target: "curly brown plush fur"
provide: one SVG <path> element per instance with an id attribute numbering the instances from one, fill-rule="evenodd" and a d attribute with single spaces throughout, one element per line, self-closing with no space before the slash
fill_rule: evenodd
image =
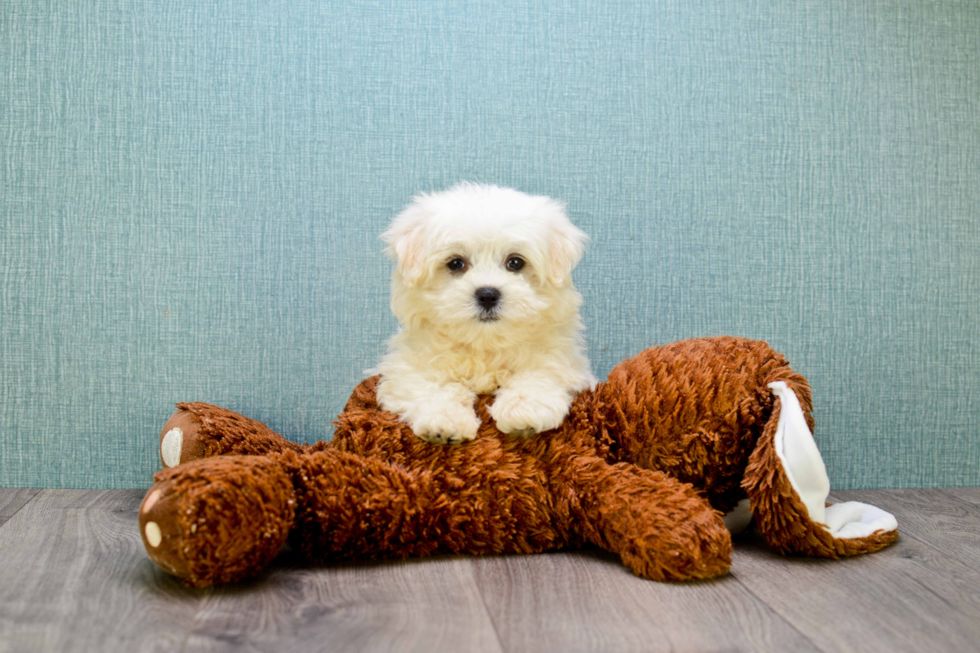
<path id="1" fill-rule="evenodd" d="M 578 395 L 560 428 L 528 438 L 500 434 L 487 413 L 492 397 L 479 397 L 476 408 L 483 421 L 477 440 L 454 447 L 422 442 L 394 415 L 376 407 L 376 376 L 357 386 L 338 420 L 333 441 L 308 446 L 291 443 L 258 422 L 202 402 L 182 404 L 160 434 L 180 434 L 180 464 L 157 474 L 140 512 L 141 530 L 149 556 L 163 568 L 196 586 L 230 582 L 258 573 L 288 541 L 310 562 L 426 556 L 437 554 L 531 553 L 591 543 L 618 554 L 637 575 L 658 580 L 703 579 L 728 572 L 732 542 L 721 516 L 749 494 L 759 527 L 776 550 L 831 557 L 878 550 L 896 539 L 897 530 L 844 542 L 810 520 L 771 447 L 780 408 L 766 384 L 782 380 L 797 394 L 810 426 L 810 389 L 804 379 L 764 343 L 726 337 L 686 341 L 646 351 L 614 368 L 607 381 Z"/>

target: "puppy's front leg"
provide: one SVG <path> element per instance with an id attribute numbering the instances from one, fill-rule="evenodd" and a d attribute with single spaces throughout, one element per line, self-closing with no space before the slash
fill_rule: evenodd
<path id="1" fill-rule="evenodd" d="M 551 374 L 530 372 L 517 376 L 496 391 L 494 402 L 490 409 L 490 413 L 500 431 L 515 435 L 528 435 L 553 429 L 559 426 L 566 416 L 574 393 Z"/>
<path id="2" fill-rule="evenodd" d="M 377 396 L 381 408 L 395 413 L 410 426 L 418 437 L 429 442 L 444 444 L 455 444 L 474 439 L 481 423 L 474 410 L 475 393 L 458 383 L 437 384 L 416 373 L 412 373 L 391 377 L 382 376 L 378 386 Z"/>

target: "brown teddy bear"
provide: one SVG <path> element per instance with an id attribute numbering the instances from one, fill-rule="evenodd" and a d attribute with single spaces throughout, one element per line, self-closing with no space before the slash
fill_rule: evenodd
<path id="1" fill-rule="evenodd" d="M 826 506 L 829 484 L 822 459 L 812 439 L 811 392 L 806 380 L 764 342 L 724 337 L 686 341 L 647 350 L 613 368 L 607 381 L 578 395 L 561 427 L 526 438 L 500 434 L 487 414 L 492 397 L 480 397 L 476 407 L 483 423 L 476 440 L 451 447 L 421 441 L 394 415 L 376 407 L 376 376 L 359 384 L 337 421 L 333 440 L 301 446 L 236 413 L 202 403 L 182 404 L 161 432 L 161 456 L 168 469 L 158 473 L 140 508 L 140 528 L 148 554 L 161 568 L 196 586 L 232 582 L 259 573 L 288 542 L 311 563 L 451 554 L 529 553 L 592 544 L 618 554 L 635 574 L 660 581 L 712 578 L 728 572 L 732 545 L 729 529 L 752 518 L 770 545 L 779 552 L 832 558 L 875 551 L 898 539 L 896 519 L 881 509 L 855 502 Z"/>

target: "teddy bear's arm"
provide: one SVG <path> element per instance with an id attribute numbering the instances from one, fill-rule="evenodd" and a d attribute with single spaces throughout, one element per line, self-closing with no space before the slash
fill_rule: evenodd
<path id="1" fill-rule="evenodd" d="M 730 565 L 731 537 L 720 515 L 689 485 L 660 472 L 642 469 L 627 463 L 608 465 L 591 462 L 577 471 L 574 482 L 579 503 L 577 519 L 584 539 L 621 556 L 625 564 L 638 575 L 649 579 L 674 581 L 710 578 L 727 573 Z"/>
<path id="2" fill-rule="evenodd" d="M 272 455 L 208 457 L 159 472 L 140 509 L 140 530 L 149 556 L 162 568 L 196 586 L 230 582 L 255 575 L 273 559 L 286 541 L 310 562 L 321 563 L 360 559 L 388 559 L 456 553 L 532 553 L 565 546 L 567 533 L 557 524 L 540 474 L 520 475 L 511 467 L 501 470 L 466 466 L 462 476 L 441 465 L 435 470 L 414 469 L 331 447 L 299 455 L 290 451 Z M 445 452 L 447 448 L 419 443 L 435 452 Z M 478 475 L 487 482 L 475 482 Z"/>

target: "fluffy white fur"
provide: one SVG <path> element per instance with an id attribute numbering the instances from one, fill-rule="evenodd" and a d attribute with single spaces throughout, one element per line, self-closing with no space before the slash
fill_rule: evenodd
<path id="1" fill-rule="evenodd" d="M 582 326 L 578 312 L 582 299 L 572 284 L 571 273 L 581 257 L 587 236 L 570 222 L 561 202 L 491 185 L 462 184 L 444 192 L 418 195 L 381 236 L 397 263 L 391 282 L 391 306 L 402 328 L 389 342 L 389 351 L 373 372 L 382 374 L 377 396 L 381 407 L 398 414 L 424 440 L 452 444 L 475 438 L 480 421 L 473 410 L 477 394 L 496 394 L 490 413 L 501 432 L 527 434 L 551 429 L 562 423 L 574 394 L 596 383 L 583 350 Z M 476 297 L 478 288 L 499 290 L 499 300 L 489 311 Z M 520 270 L 507 269 L 515 256 L 524 262 Z M 462 260 L 464 270 L 450 270 Z"/>

